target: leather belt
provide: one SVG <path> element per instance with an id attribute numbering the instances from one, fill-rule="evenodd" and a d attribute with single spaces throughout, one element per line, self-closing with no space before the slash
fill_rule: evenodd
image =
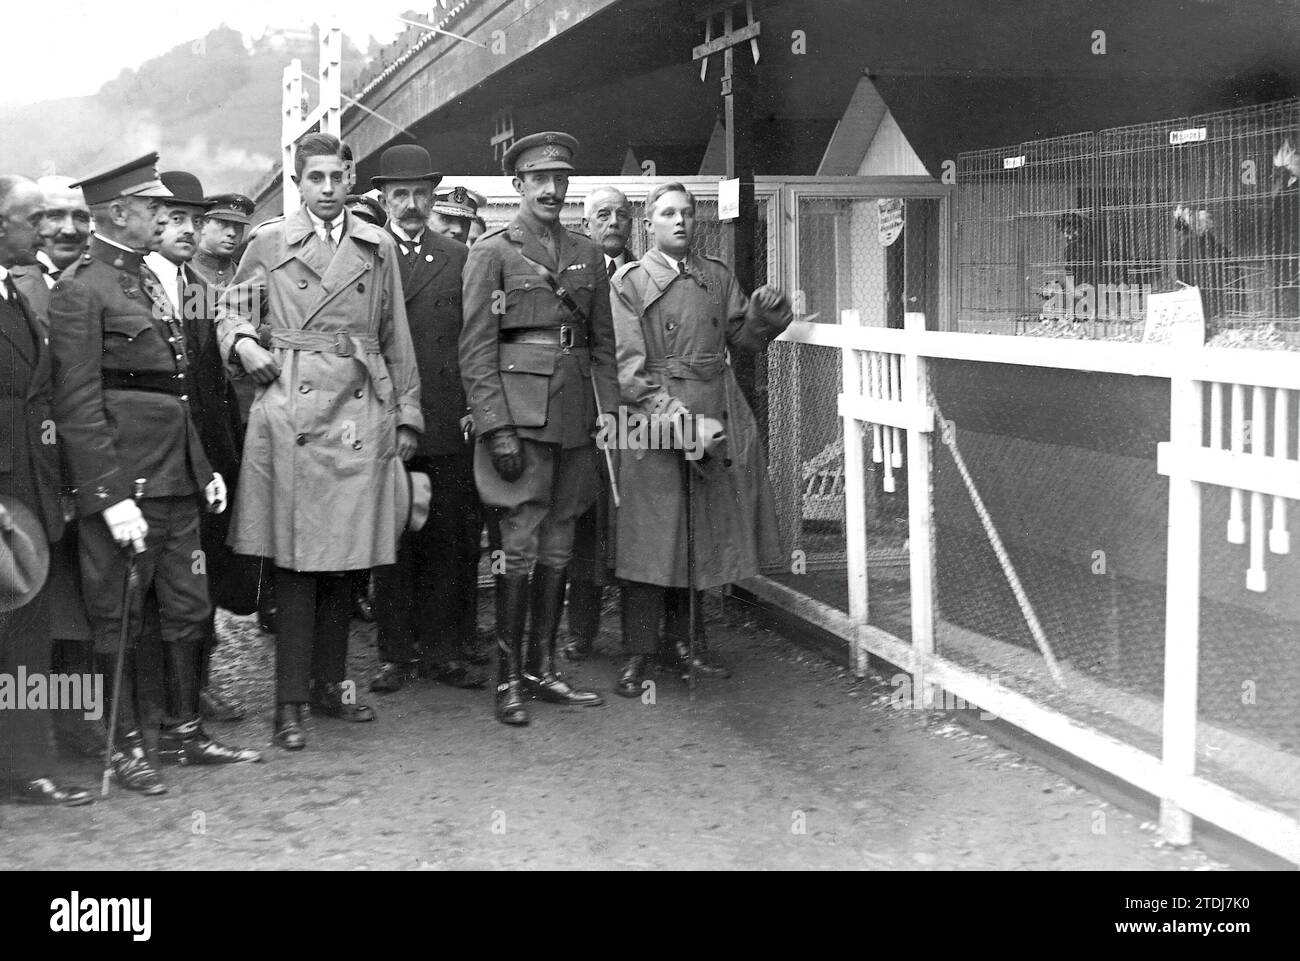
<path id="1" fill-rule="evenodd" d="M 585 331 L 577 326 L 564 324 L 557 328 L 506 329 L 501 331 L 501 340 L 506 343 L 538 344 L 552 346 L 565 350 L 588 347 L 588 341 Z"/>
<path id="2" fill-rule="evenodd" d="M 269 332 L 272 346 L 292 350 L 301 350 L 323 352 L 331 352 L 341 357 L 351 357 L 358 353 L 380 354 L 382 350 L 377 336 L 366 334 L 352 334 L 346 331 L 327 332 L 323 331 L 274 329 Z"/>
<path id="3" fill-rule="evenodd" d="M 185 380 L 177 378 L 176 375 L 157 372 L 132 373 L 128 371 L 105 369 L 102 373 L 102 389 L 119 390 L 131 390 L 147 392 L 169 394 L 179 398 L 185 395 L 187 390 Z"/>

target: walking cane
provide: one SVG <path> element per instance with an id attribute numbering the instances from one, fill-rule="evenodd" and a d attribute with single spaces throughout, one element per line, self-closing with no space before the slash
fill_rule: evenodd
<path id="1" fill-rule="evenodd" d="M 112 698 L 106 742 L 104 768 L 101 785 L 101 797 L 107 797 L 112 771 L 112 759 L 117 722 L 120 708 L 125 656 L 130 628 L 130 608 L 132 596 L 138 581 L 136 566 L 137 553 L 132 543 L 123 548 L 128 551 L 128 563 L 123 585 L 121 625 L 113 678 Z M 145 479 L 137 478 L 134 485 L 134 495 L 137 501 L 143 497 Z"/>
<path id="2" fill-rule="evenodd" d="M 688 641 L 689 661 L 687 678 L 689 699 L 694 701 L 696 678 L 695 672 L 697 635 L 696 622 L 697 615 L 695 585 L 696 581 L 695 526 L 693 495 L 694 484 L 692 467 L 683 446 L 681 462 L 684 479 L 687 538 L 686 542 L 688 594 Z"/>

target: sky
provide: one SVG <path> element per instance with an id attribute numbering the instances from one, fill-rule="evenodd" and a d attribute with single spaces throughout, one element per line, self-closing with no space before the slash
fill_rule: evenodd
<path id="1" fill-rule="evenodd" d="M 4 19 L 7 52 L 0 60 L 0 102 L 15 104 L 91 94 L 126 67 L 135 67 L 181 43 L 200 37 L 223 23 L 248 35 L 259 36 L 266 27 L 308 27 L 313 23 L 334 21 L 363 48 L 370 35 L 388 43 L 405 26 L 395 18 L 405 10 L 443 12 L 434 0 L 309 0 L 219 0 L 213 3 L 143 3 L 138 0 L 59 0 L 55 3 L 6 4 Z"/>

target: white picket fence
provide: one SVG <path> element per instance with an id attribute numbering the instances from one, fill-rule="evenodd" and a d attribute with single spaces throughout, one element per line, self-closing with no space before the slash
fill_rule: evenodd
<path id="1" fill-rule="evenodd" d="M 843 423 L 845 518 L 847 537 L 848 612 L 838 611 L 767 577 L 748 580 L 746 589 L 847 640 L 856 672 L 864 675 L 868 652 L 913 675 L 913 691 L 929 705 L 938 687 L 1161 799 L 1160 833 L 1171 844 L 1189 843 L 1193 818 L 1201 818 L 1300 865 L 1300 821 L 1199 776 L 1196 770 L 1199 612 L 1201 559 L 1201 495 L 1204 485 L 1219 485 L 1232 491 L 1226 531 L 1229 541 L 1251 544 L 1247 588 L 1296 590 L 1297 585 L 1268 584 L 1266 553 L 1288 553 L 1287 502 L 1300 499 L 1300 449 L 1287 418 L 1289 392 L 1300 390 L 1300 365 L 1295 354 L 1204 348 L 1198 344 L 1144 345 L 926 331 L 922 314 L 908 314 L 904 330 L 861 326 L 857 311 L 844 311 L 839 324 L 795 323 L 782 339 L 842 350 L 844 387 L 837 404 Z M 1158 469 L 1170 482 L 1162 744 L 1159 757 L 1078 721 L 1002 683 L 946 659 L 935 651 L 933 509 L 928 484 L 937 420 L 929 389 L 927 363 L 931 358 L 1169 378 L 1171 389 L 1171 440 L 1157 449 Z M 885 472 L 907 463 L 912 640 L 906 641 L 868 624 L 868 546 L 865 520 L 867 443 Z M 1246 430 L 1245 398 L 1251 399 L 1250 431 Z M 1053 666 L 1050 650 L 1039 644 L 1049 671 Z"/>

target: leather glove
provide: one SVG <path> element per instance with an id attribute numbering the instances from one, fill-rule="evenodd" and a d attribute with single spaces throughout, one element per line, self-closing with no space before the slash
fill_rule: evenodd
<path id="1" fill-rule="evenodd" d="M 132 546 L 135 553 L 142 553 L 145 549 L 145 540 L 148 530 L 148 525 L 134 500 L 126 499 L 103 510 L 102 515 L 116 543 L 122 546 Z"/>
<path id="2" fill-rule="evenodd" d="M 221 473 L 214 472 L 211 480 L 204 490 L 205 499 L 210 513 L 219 514 L 226 510 L 228 491 Z"/>
<path id="3" fill-rule="evenodd" d="M 484 439 L 494 468 L 499 475 L 507 482 L 514 482 L 524 473 L 524 467 L 522 446 L 514 427 L 504 427 L 493 432 Z"/>

